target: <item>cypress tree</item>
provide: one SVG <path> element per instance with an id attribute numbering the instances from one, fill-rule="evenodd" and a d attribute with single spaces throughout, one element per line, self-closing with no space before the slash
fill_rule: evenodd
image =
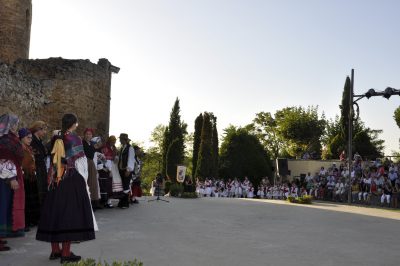
<path id="1" fill-rule="evenodd" d="M 212 173 L 212 177 L 216 178 L 217 176 L 218 178 L 218 173 L 219 153 L 219 144 L 217 126 L 217 119 L 213 114 L 212 116 L 212 167 L 213 165 Z"/>
<path id="2" fill-rule="evenodd" d="M 197 166 L 195 176 L 203 179 L 212 175 L 212 168 L 213 163 L 212 156 L 212 145 L 211 141 L 212 137 L 212 127 L 211 118 L 209 113 L 205 112 L 203 116 L 203 123 L 201 137 L 201 141 L 200 146 Z"/>
<path id="3" fill-rule="evenodd" d="M 351 84 L 350 83 L 350 79 L 351 78 L 347 77 L 345 83 L 342 98 L 342 102 L 340 106 L 341 112 L 340 122 L 341 126 L 341 133 L 344 140 L 347 140 L 349 129 L 349 122 L 348 122 L 350 111 L 349 99 L 350 89 Z"/>
<path id="4" fill-rule="evenodd" d="M 176 181 L 176 177 L 177 165 L 184 163 L 184 148 L 185 150 L 184 141 L 184 136 L 187 132 L 186 131 L 186 124 L 181 121 L 180 112 L 179 100 L 177 97 L 175 102 L 170 115 L 170 119 L 169 124 L 165 131 L 163 145 L 163 173 L 167 175 L 172 181 Z"/>
<path id="5" fill-rule="evenodd" d="M 193 168 L 192 169 L 193 177 L 197 177 L 195 176 L 194 176 L 196 172 L 198 158 L 200 145 L 201 141 L 201 137 L 203 122 L 203 116 L 201 112 L 198 117 L 195 120 L 195 129 L 194 133 L 193 150 L 192 164 Z"/>

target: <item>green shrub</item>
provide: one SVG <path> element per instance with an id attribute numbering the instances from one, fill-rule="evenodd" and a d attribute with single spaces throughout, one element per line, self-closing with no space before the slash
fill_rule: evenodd
<path id="1" fill-rule="evenodd" d="M 307 196 L 297 197 L 289 196 L 287 199 L 288 201 L 292 203 L 307 204 L 312 204 L 312 196 Z"/>
<path id="2" fill-rule="evenodd" d="M 181 197 L 182 194 L 184 189 L 183 185 L 179 183 L 175 183 L 171 185 L 170 188 L 169 193 L 170 191 L 170 196 L 177 197 Z"/>
<path id="3" fill-rule="evenodd" d="M 303 204 L 311 204 L 312 202 L 312 196 L 301 196 L 303 197 L 299 197 L 298 202 L 298 203 Z"/>
<path id="4" fill-rule="evenodd" d="M 183 192 L 181 196 L 181 198 L 198 198 L 197 193 L 195 192 Z"/>
<path id="5" fill-rule="evenodd" d="M 135 259 L 132 261 L 123 261 L 125 262 L 115 261 L 111 263 L 111 264 L 106 261 L 102 262 L 96 262 L 96 260 L 92 259 L 86 259 L 78 262 L 69 263 L 65 263 L 62 265 L 69 266 L 143 266 L 143 263 Z"/>

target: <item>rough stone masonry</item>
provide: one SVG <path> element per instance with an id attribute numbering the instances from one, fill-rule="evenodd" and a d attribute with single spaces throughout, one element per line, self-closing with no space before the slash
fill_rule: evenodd
<path id="1" fill-rule="evenodd" d="M 39 59 L 33 60 L 28 59 L 31 21 L 31 11 L 32 7 L 31 0 L 0 0 L 0 114 L 11 112 L 16 114 L 20 117 L 22 126 L 27 126 L 35 120 L 42 120 L 48 123 L 50 130 L 61 128 L 61 116 L 68 112 L 75 113 L 78 117 L 80 126 L 77 133 L 82 133 L 85 127 L 97 128 L 96 134 L 104 136 L 108 135 L 109 128 L 111 82 L 111 74 L 119 72 L 119 68 L 114 66 L 106 59 L 100 59 L 96 65 L 88 60 L 71 60 L 60 58 Z"/>

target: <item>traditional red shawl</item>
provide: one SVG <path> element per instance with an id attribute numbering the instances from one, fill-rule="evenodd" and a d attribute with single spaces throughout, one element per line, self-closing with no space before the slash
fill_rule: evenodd
<path id="1" fill-rule="evenodd" d="M 0 159 L 6 159 L 11 161 L 15 164 L 17 171 L 17 176 L 16 180 L 18 181 L 19 187 L 13 194 L 13 207 L 12 214 L 13 222 L 12 229 L 13 231 L 22 230 L 25 228 L 25 216 L 24 212 L 25 208 L 25 196 L 23 176 L 22 170 L 23 152 L 23 148 L 21 143 L 19 139 L 15 134 L 10 131 L 7 135 L 2 136 L 0 139 Z"/>

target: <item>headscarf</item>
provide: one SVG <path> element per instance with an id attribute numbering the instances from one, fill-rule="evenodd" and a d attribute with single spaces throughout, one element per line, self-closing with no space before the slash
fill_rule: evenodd
<path id="1" fill-rule="evenodd" d="M 86 132 L 91 132 L 93 136 L 94 132 L 94 129 L 92 128 L 87 128 L 84 130 L 84 134 L 88 133 Z"/>
<path id="2" fill-rule="evenodd" d="M 33 135 L 36 132 L 45 128 L 47 128 L 47 124 L 43 121 L 36 121 L 31 125 L 30 130 L 32 133 Z"/>
<path id="3" fill-rule="evenodd" d="M 22 128 L 18 131 L 18 135 L 20 140 L 29 135 L 32 135 L 31 131 L 27 128 Z"/>
<path id="4" fill-rule="evenodd" d="M 0 137 L 1 137 L 8 134 L 11 128 L 15 125 L 19 123 L 19 119 L 16 115 L 12 114 L 4 114 L 0 116 Z"/>
<path id="5" fill-rule="evenodd" d="M 117 140 L 115 136 L 114 135 L 110 135 L 112 136 L 109 136 L 107 141 L 108 143 L 113 142 L 115 142 Z"/>
<path id="6" fill-rule="evenodd" d="M 101 138 L 102 137 L 97 136 L 95 137 L 93 137 L 90 141 L 92 145 L 98 144 L 98 143 L 102 141 Z"/>

